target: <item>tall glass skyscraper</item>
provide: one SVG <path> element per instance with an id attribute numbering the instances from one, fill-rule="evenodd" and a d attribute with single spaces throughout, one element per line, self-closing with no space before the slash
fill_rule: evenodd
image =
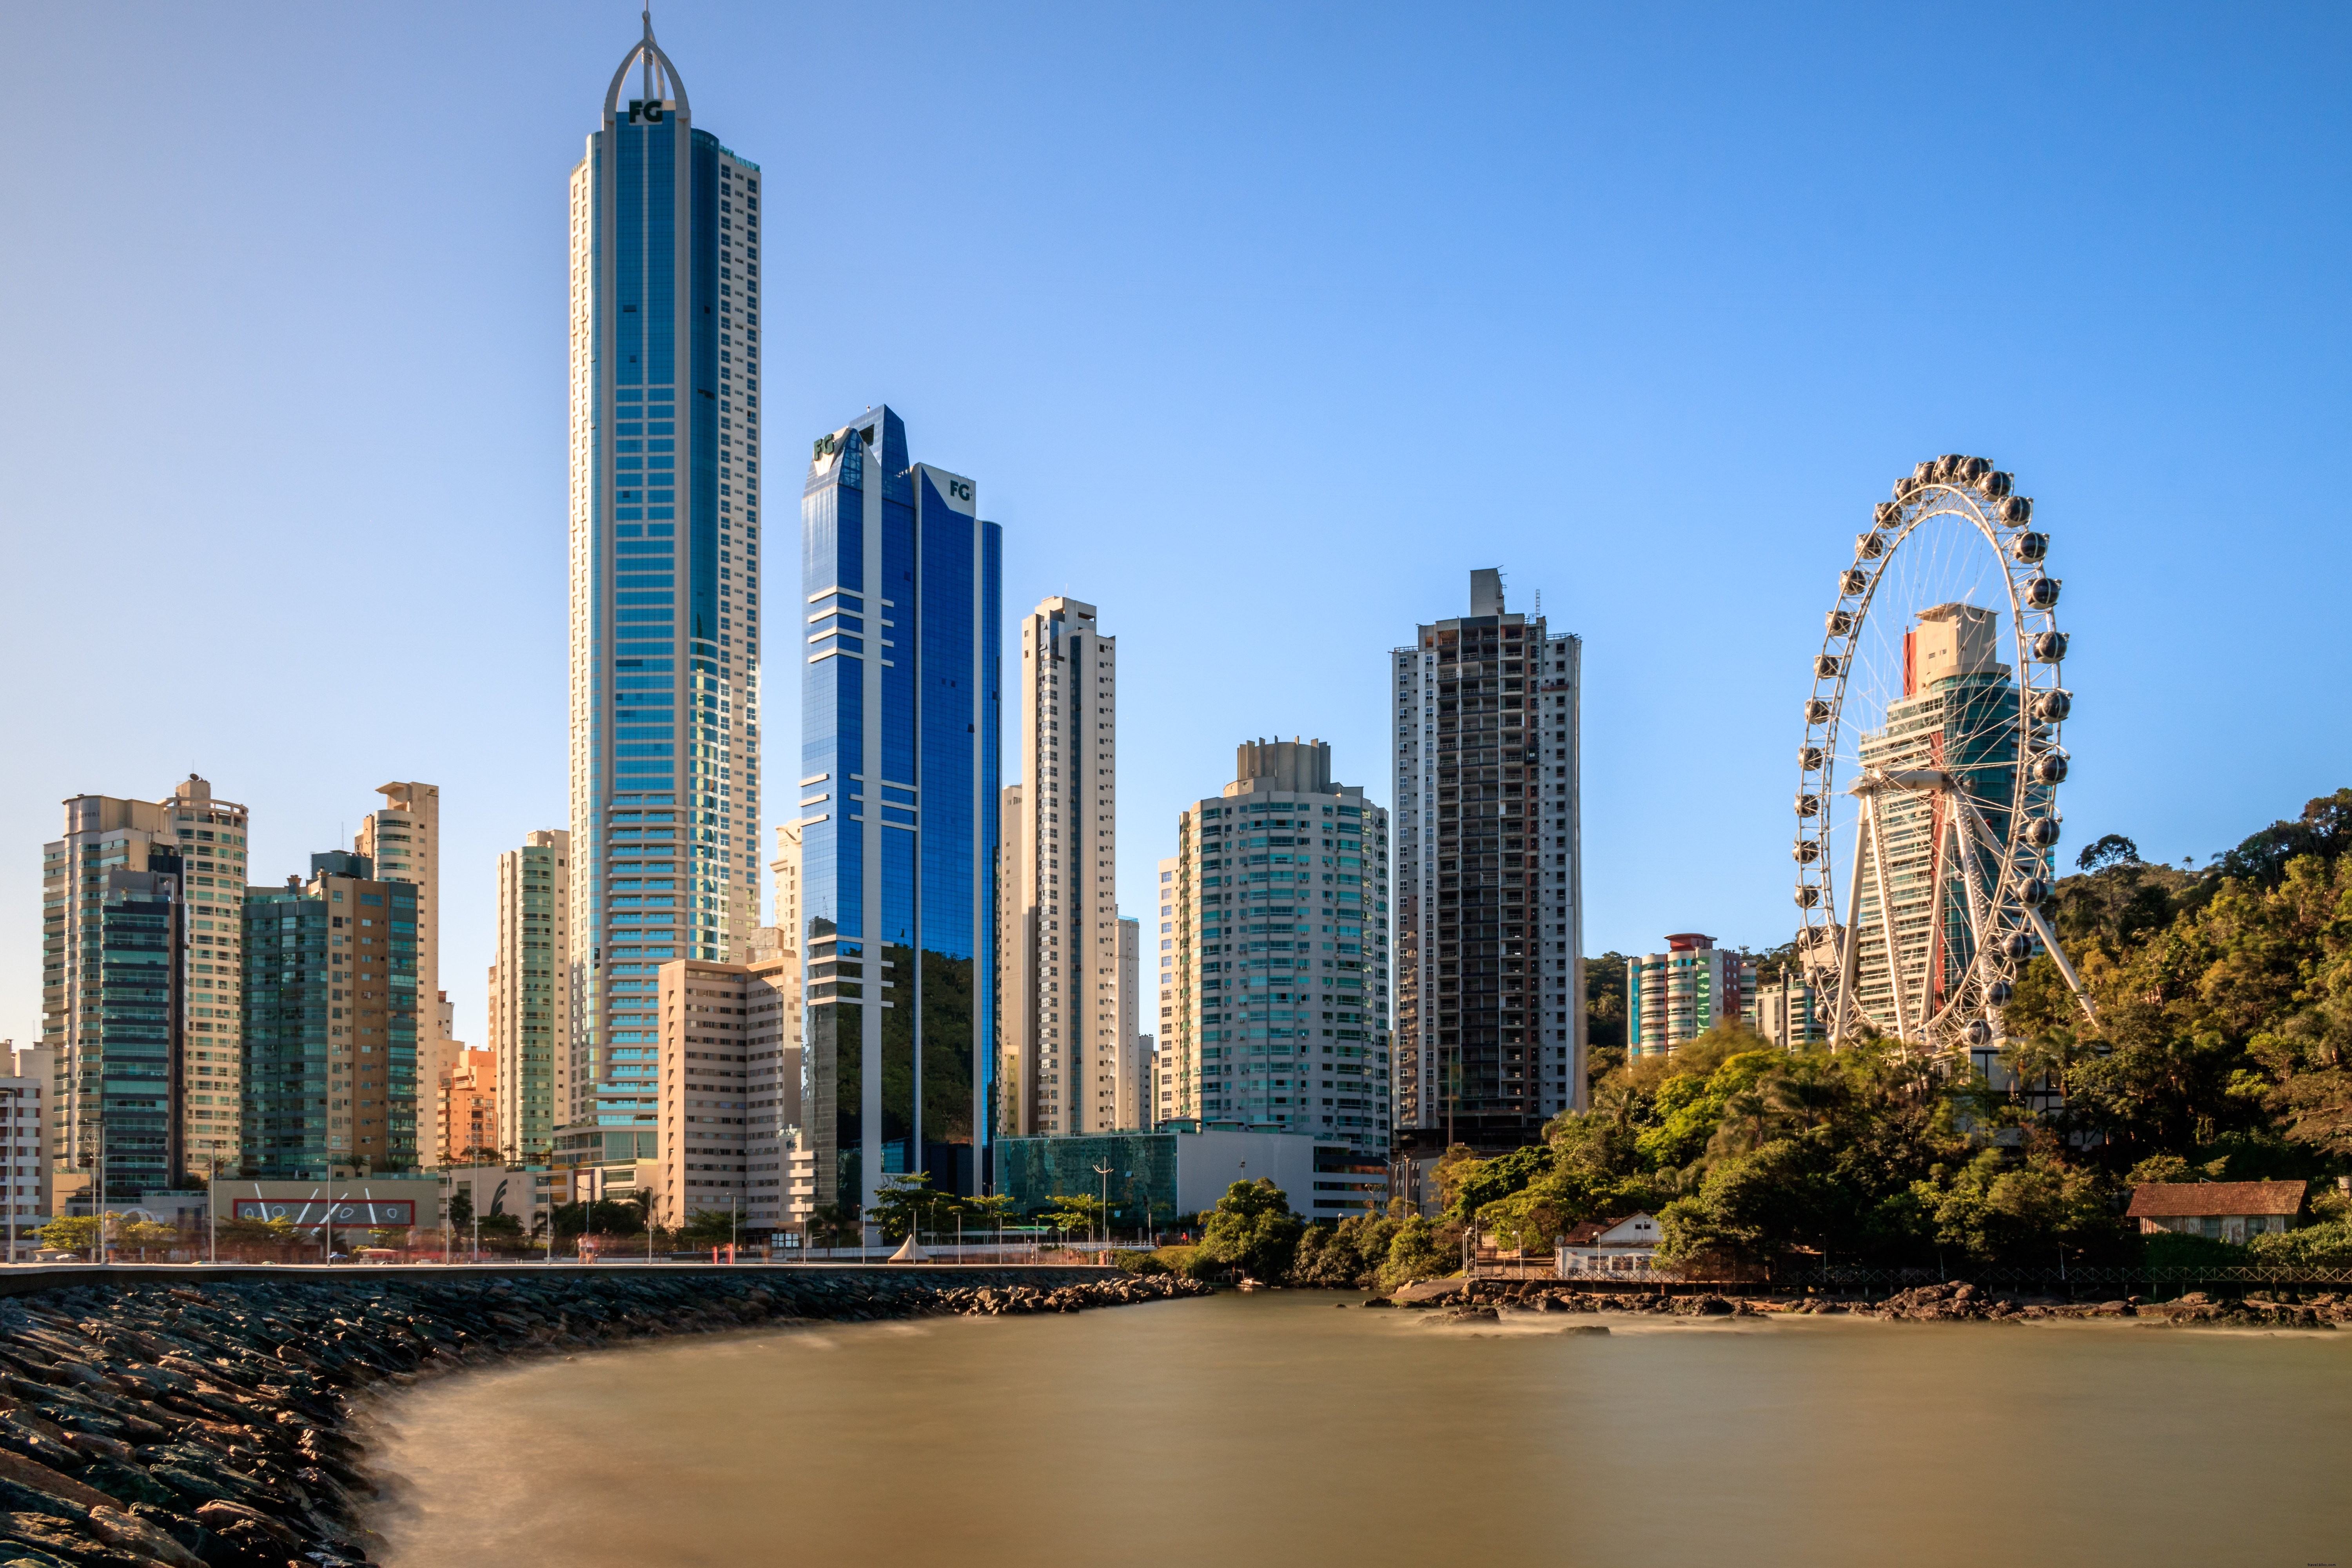
<path id="1" fill-rule="evenodd" d="M 758 921 L 759 170 L 693 124 L 686 90 L 648 24 L 610 81 L 603 118 L 571 180 L 571 937 L 573 969 L 567 1105 L 558 1107 L 559 1145 L 573 1157 L 601 1157 L 604 1129 L 626 1159 L 637 1147 L 632 1131 L 656 1125 L 656 970 L 669 959 L 732 960 Z"/>
<path id="2" fill-rule="evenodd" d="M 802 1138 L 814 1158 L 816 1204 L 869 1206 L 885 1175 L 927 1170 L 936 1191 L 977 1191 L 992 1110 L 995 1014 L 1001 529 L 978 519 L 973 481 L 908 459 L 902 421 L 885 406 L 817 440 L 803 499 L 803 659 L 801 949 L 806 967 Z"/>

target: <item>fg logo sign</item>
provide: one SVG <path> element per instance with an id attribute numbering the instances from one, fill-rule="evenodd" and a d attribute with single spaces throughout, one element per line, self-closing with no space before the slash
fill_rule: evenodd
<path id="1" fill-rule="evenodd" d="M 973 500 L 973 487 L 971 482 L 958 479 L 950 479 L 946 486 L 949 496 L 954 500 L 969 502 Z"/>
<path id="2" fill-rule="evenodd" d="M 628 121 L 633 124 L 641 122 L 656 123 L 663 121 L 666 105 L 660 100 L 632 100 L 628 105 Z"/>

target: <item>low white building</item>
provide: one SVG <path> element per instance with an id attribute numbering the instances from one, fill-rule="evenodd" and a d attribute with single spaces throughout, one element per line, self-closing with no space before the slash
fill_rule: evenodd
<path id="1" fill-rule="evenodd" d="M 1562 1237 L 1555 1251 L 1556 1274 L 1564 1278 L 1580 1274 L 1647 1274 L 1653 1270 L 1660 1233 L 1657 1220 L 1650 1214 L 1639 1211 L 1622 1218 L 1583 1223 Z"/>
<path id="2" fill-rule="evenodd" d="M 54 1051 L 45 1047 L 15 1047 L 8 1041 L 0 1046 L 0 1209 L 11 1237 L 28 1241 L 32 1230 L 48 1222 L 55 1210 L 48 1148 L 47 1110 L 54 1066 Z"/>

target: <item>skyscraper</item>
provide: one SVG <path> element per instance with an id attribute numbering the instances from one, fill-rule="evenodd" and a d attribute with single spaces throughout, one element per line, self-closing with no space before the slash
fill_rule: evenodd
<path id="1" fill-rule="evenodd" d="M 1457 1141 L 1481 1150 L 1503 1151 L 1537 1141 L 1547 1118 L 1585 1104 L 1579 733 L 1580 641 L 1570 634 L 1550 634 L 1545 617 L 1507 611 L 1499 570 L 1472 572 L 1470 616 L 1421 626 L 1412 645 L 1393 649 L 1390 661 L 1395 707 L 1400 946 L 1398 1121 L 1409 1149 Z"/>
<path id="2" fill-rule="evenodd" d="M 1173 1051 L 1176 1089 L 1172 1116 L 1311 1134 L 1336 1148 L 1382 1157 L 1390 1148 L 1388 813 L 1366 802 L 1361 787 L 1333 783 L 1328 742 L 1262 741 L 1238 746 L 1234 779 L 1219 796 L 1201 799 L 1180 817 L 1172 879 L 1161 885 L 1172 926 L 1172 1002 L 1162 1007 L 1161 1055 Z"/>
<path id="3" fill-rule="evenodd" d="M 814 1154 L 816 1204 L 869 1206 L 885 1174 L 929 1170 L 939 1190 L 972 1191 L 990 1123 L 996 959 L 994 894 L 997 841 L 1001 530 L 978 519 L 974 481 L 909 459 L 902 421 L 883 406 L 816 440 L 803 499 L 802 910 L 807 928 L 803 1112 Z"/>
<path id="4" fill-rule="evenodd" d="M 83 1207 L 103 1152 L 109 1201 L 135 1203 L 142 1187 L 168 1184 L 187 1172 L 239 1169 L 242 1011 L 239 957 L 248 815 L 245 806 L 214 799 L 207 781 L 193 774 L 160 803 L 84 795 L 66 801 L 66 835 L 44 848 L 44 1047 L 58 1075 L 48 1125 L 58 1197 Z"/>
<path id="5" fill-rule="evenodd" d="M 386 803 L 364 817 L 352 847 L 381 880 L 408 884 L 415 891 L 414 970 L 389 974 L 390 1038 L 414 1047 L 416 1066 L 410 1084 L 415 1100 L 394 1113 L 415 1119 L 408 1142 L 427 1154 L 440 1147 L 437 1085 L 455 1051 L 438 982 L 438 787 L 420 782 L 396 782 L 376 787 Z M 383 1172 L 379 1147 L 373 1170 Z"/>
<path id="6" fill-rule="evenodd" d="M 1123 1128 L 1121 1084 L 1131 1079 L 1131 1050 L 1121 1028 L 1116 876 L 1116 638 L 1100 634 L 1096 606 L 1054 595 L 1024 617 L 1021 633 L 1024 736 L 1021 782 L 1003 793 L 1004 942 L 999 959 L 1003 1036 L 999 1129 L 1006 1135 L 1076 1135 Z"/>
<path id="7" fill-rule="evenodd" d="M 568 926 L 571 884 L 569 832 L 558 829 L 530 831 L 520 847 L 502 853 L 498 859 L 497 958 L 490 999 L 491 1041 L 496 1056 L 496 1147 L 510 1158 L 546 1159 L 560 1119 L 567 1116 L 569 1051 L 562 1048 L 569 1017 L 572 966 Z M 447 1146 L 463 1146 L 453 1133 Z"/>
<path id="8" fill-rule="evenodd" d="M 602 119 L 571 179 L 571 941 L 573 969 L 567 1071 L 577 1087 L 568 1118 L 584 1138 L 598 1129 L 656 1126 L 656 972 L 667 961 L 728 962 L 758 922 L 759 170 L 694 125 L 685 88 L 647 23 L 610 81 Z"/>
<path id="9" fill-rule="evenodd" d="M 1998 868 L 1942 794 L 1871 789 L 1863 795 L 1854 868 L 1853 939 L 1847 952 L 1853 994 L 1871 1017 L 1904 1020 L 1916 1028 L 1944 1007 L 1976 960 L 1969 900 L 1973 890 L 1998 880 Z M 1882 726 L 1862 736 L 1858 752 L 1864 767 L 1882 770 L 1937 769 L 1952 773 L 1985 816 L 1997 821 L 2016 794 L 2018 693 L 2011 667 L 1999 661 L 1999 624 L 1995 614 L 1964 602 L 1925 608 L 1904 636 L 1903 693 L 1887 703 Z"/>

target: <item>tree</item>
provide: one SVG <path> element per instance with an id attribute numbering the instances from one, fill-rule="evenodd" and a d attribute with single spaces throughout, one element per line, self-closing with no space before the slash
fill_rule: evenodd
<path id="1" fill-rule="evenodd" d="M 1416 1280 L 1446 1277 L 1459 1270 L 1460 1230 L 1456 1227 L 1441 1226 L 1416 1215 L 1400 1221 L 1391 1241 L 1388 1255 L 1380 1268 L 1380 1283 L 1392 1289 Z"/>
<path id="2" fill-rule="evenodd" d="M 555 1206 L 551 1213 L 558 1238 L 585 1234 L 612 1237 L 635 1237 L 643 1234 L 645 1227 L 645 1205 L 633 1199 L 601 1199 L 591 1204 L 577 1202 Z"/>
<path id="3" fill-rule="evenodd" d="M 459 1184 L 453 1191 L 447 1205 L 448 1226 L 453 1230 L 464 1230 L 469 1227 L 474 1217 L 474 1207 L 470 1185 Z"/>
<path id="4" fill-rule="evenodd" d="M 738 1238 L 739 1216 L 727 1211 L 699 1210 L 690 1214 L 677 1238 L 688 1247 L 698 1248 L 727 1245 Z"/>
<path id="5" fill-rule="evenodd" d="M 870 1217 L 881 1230 L 887 1242 L 901 1242 L 921 1224 L 928 1225 L 942 1196 L 932 1191 L 928 1172 L 886 1173 L 877 1193 Z"/>
<path id="6" fill-rule="evenodd" d="M 1074 1232 L 1090 1237 L 1105 1225 L 1107 1210 L 1101 1197 L 1092 1194 L 1055 1194 L 1041 1216 L 1045 1222 L 1055 1227 L 1066 1238 Z"/>
<path id="7" fill-rule="evenodd" d="M 808 1221 L 811 1246 L 827 1247 L 861 1246 L 864 1233 L 856 1205 L 845 1203 L 814 1206 Z"/>
<path id="8" fill-rule="evenodd" d="M 1361 1289 L 1375 1285 L 1402 1220 L 1368 1215 L 1349 1216 L 1334 1225 L 1319 1223 L 1308 1226 L 1302 1236 L 1290 1274 L 1295 1284 Z"/>
<path id="9" fill-rule="evenodd" d="M 36 1234 L 43 1247 L 58 1250 L 88 1251 L 99 1244 L 103 1222 L 98 1215 L 84 1216 L 58 1216 L 42 1226 Z"/>
<path id="10" fill-rule="evenodd" d="M 1306 1226 L 1290 1211 L 1284 1192 L 1268 1178 L 1234 1183 L 1208 1215 L 1198 1254 L 1206 1263 L 1237 1271 L 1249 1278 L 1270 1281 L 1286 1278 Z"/>
<path id="11" fill-rule="evenodd" d="M 2115 865 L 2140 863 L 2140 856 L 2135 842 L 2125 835 L 2109 833 L 2085 847 L 2077 858 L 2078 869 L 2087 872 L 2095 872 Z"/>

